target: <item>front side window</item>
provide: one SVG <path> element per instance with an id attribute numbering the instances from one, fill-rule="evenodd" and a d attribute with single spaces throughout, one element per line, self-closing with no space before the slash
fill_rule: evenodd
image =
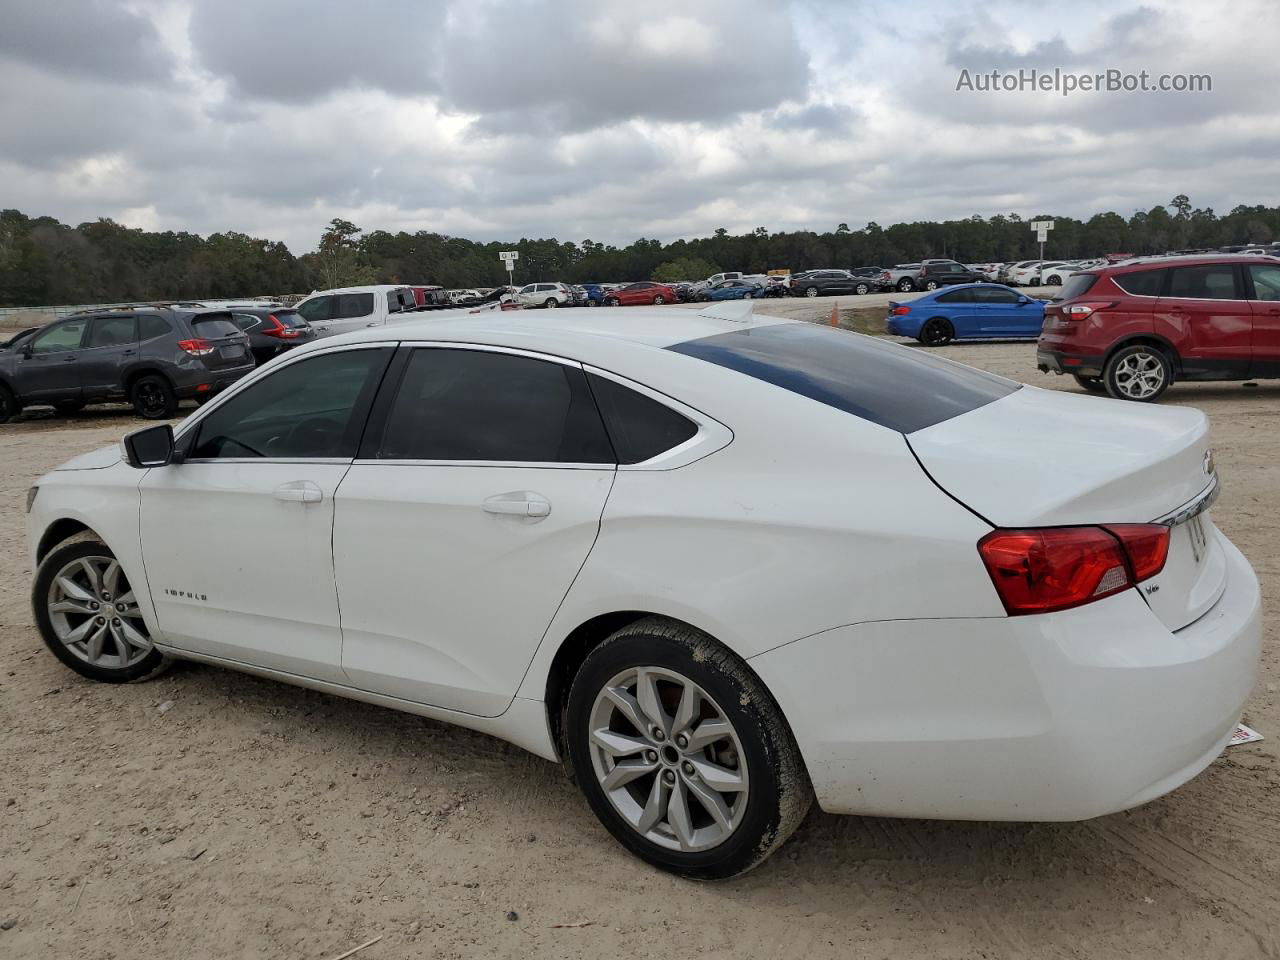
<path id="1" fill-rule="evenodd" d="M 60 324 L 34 338 L 31 348 L 35 355 L 65 352 L 78 349 L 88 320 L 82 319 Z"/>
<path id="2" fill-rule="evenodd" d="M 1221 300 L 1242 299 L 1237 296 L 1236 290 L 1234 265 L 1228 264 L 1210 264 L 1173 268 L 1168 297 L 1179 298 Z"/>
<path id="3" fill-rule="evenodd" d="M 280 459 L 293 458 L 353 459 L 372 395 L 393 350 L 389 348 L 349 350 L 318 355 L 283 367 L 241 391 L 210 412 L 197 426 L 198 434 L 188 459 L 253 458 Z"/>
<path id="4" fill-rule="evenodd" d="M 136 341 L 136 319 L 132 316 L 111 316 L 95 318 L 91 325 L 87 346 L 91 348 L 117 346 L 131 344 Z"/>
<path id="5" fill-rule="evenodd" d="M 613 453 L 582 369 L 550 361 L 509 354 L 460 349 L 419 348 L 412 351 L 375 456 L 395 460 L 478 461 L 542 463 L 615 463 Z"/>
<path id="6" fill-rule="evenodd" d="M 1256 300 L 1273 302 L 1280 301 L 1280 266 L 1261 264 L 1256 265 L 1250 264 L 1249 269 L 1253 282 Z"/>
<path id="7" fill-rule="evenodd" d="M 976 287 L 969 291 L 974 301 L 979 303 L 1000 304 L 1014 304 L 1019 302 L 1020 296 L 1017 292 L 1008 288 L 986 287 Z"/>

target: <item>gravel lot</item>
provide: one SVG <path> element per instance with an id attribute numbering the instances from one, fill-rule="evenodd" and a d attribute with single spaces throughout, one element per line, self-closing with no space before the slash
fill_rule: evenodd
<path id="1" fill-rule="evenodd" d="M 421 719 L 211 668 L 184 665 L 152 684 L 113 688 L 81 680 L 46 654 L 31 623 L 22 502 L 31 480 L 70 456 L 113 441 L 138 423 L 121 410 L 95 409 L 68 421 L 35 414 L 0 429 L 0 875 L 0 958 L 263 957 L 330 958 L 380 935 L 358 960 L 431 957 L 745 957 L 1280 957 L 1280 547 L 1280 382 L 1252 388 L 1235 384 L 1178 386 L 1166 402 L 1197 405 L 1212 415 L 1215 456 L 1225 485 L 1214 519 L 1247 554 L 1262 579 L 1268 622 L 1261 676 L 1245 718 L 1270 739 L 1232 749 L 1181 791 L 1138 810 L 1085 823 L 1052 825 L 921 822 L 812 815 L 780 853 L 746 878 L 714 886 L 670 879 L 623 854 L 556 767 L 484 736 Z M 948 347 L 945 355 L 1038 385 L 1074 390 L 1072 381 L 1036 374 L 1030 344 Z M 1137 718 L 1116 737 L 1159 738 Z M 870 298 L 841 298 L 841 306 L 871 306 Z"/>

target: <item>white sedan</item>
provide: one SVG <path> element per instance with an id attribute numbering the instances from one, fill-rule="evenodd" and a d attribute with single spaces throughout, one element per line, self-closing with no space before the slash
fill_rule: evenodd
<path id="1" fill-rule="evenodd" d="M 49 650 L 79 675 L 111 683 L 146 679 L 175 657 L 214 664 L 467 726 L 566 764 L 604 826 L 636 856 L 687 877 L 726 878 L 759 864 L 800 824 L 813 798 L 831 813 L 959 819 L 1077 820 L 1141 805 L 1195 776 L 1224 748 L 1252 686 L 1261 638 L 1258 583 L 1247 561 L 1209 519 L 1217 487 L 1202 413 L 1042 391 L 880 339 L 752 314 L 749 300 L 693 312 L 649 310 L 429 320 L 329 339 L 283 354 L 173 428 L 156 425 L 44 475 L 28 496 L 35 621 Z"/>

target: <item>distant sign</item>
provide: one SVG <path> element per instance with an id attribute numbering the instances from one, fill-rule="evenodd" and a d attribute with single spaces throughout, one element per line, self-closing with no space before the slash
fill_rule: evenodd
<path id="1" fill-rule="evenodd" d="M 1037 241 L 1042 244 L 1046 242 L 1048 232 L 1054 229 L 1055 222 L 1051 220 L 1045 220 L 1043 221 L 1035 221 L 1031 222 L 1030 226 L 1033 232 L 1037 233 Z"/>
<path id="2" fill-rule="evenodd" d="M 518 251 L 503 251 L 499 253 L 499 259 L 508 263 L 519 259 L 519 255 Z"/>

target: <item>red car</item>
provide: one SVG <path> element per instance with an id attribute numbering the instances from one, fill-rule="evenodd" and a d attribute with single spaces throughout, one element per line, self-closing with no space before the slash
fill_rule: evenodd
<path id="1" fill-rule="evenodd" d="M 1125 400 L 1154 401 L 1176 380 L 1217 381 L 1280 378 L 1280 258 L 1252 255 L 1209 255 L 1152 259 L 1077 273 L 1067 279 L 1057 300 L 1045 308 L 1043 329 L 1038 342 L 1037 364 L 1040 371 L 1072 374 L 1083 388 Z"/>
<path id="2" fill-rule="evenodd" d="M 634 283 L 612 291 L 606 295 L 603 303 L 607 306 L 634 305 L 658 305 L 666 303 L 679 303 L 679 297 L 673 288 L 664 284 L 646 281 Z"/>

